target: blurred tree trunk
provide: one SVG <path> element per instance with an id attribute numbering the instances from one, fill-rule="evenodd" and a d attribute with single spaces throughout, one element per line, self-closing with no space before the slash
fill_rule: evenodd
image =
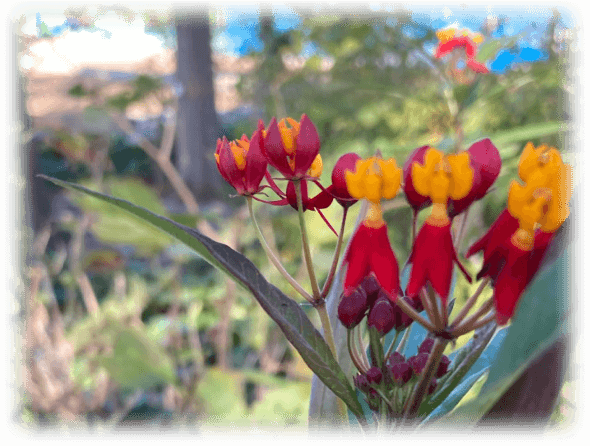
<path id="1" fill-rule="evenodd" d="M 178 42 L 178 55 L 177 76 L 183 87 L 183 93 L 179 101 L 176 156 L 176 164 L 179 171 L 199 201 L 209 201 L 218 196 L 221 180 L 214 161 L 214 155 L 216 140 L 221 133 L 214 105 L 214 95 L 209 22 L 206 14 L 201 16 L 185 17 L 177 17 L 176 26 Z"/>

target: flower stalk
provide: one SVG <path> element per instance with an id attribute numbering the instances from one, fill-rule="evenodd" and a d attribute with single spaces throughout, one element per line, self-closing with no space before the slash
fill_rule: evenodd
<path id="1" fill-rule="evenodd" d="M 475 292 L 467 301 L 459 313 L 455 318 L 452 324 L 454 326 L 458 326 L 468 313 L 477 301 L 479 297 L 491 279 L 487 276 L 481 283 L 478 288 Z"/>
<path id="2" fill-rule="evenodd" d="M 303 213 L 304 213 L 302 197 L 302 187 L 301 180 L 297 180 L 295 189 L 298 208 L 298 212 L 300 227 L 303 249 L 307 268 L 311 285 L 313 297 L 314 301 L 319 301 L 321 298 L 321 294 L 318 285 L 313 266 L 309 244 L 305 222 Z"/>
<path id="3" fill-rule="evenodd" d="M 324 284 L 323 288 L 321 292 L 321 297 L 325 298 L 330 290 L 337 268 L 339 258 L 341 250 L 343 243 L 344 232 L 348 210 L 346 206 L 343 211 L 341 226 L 339 233 L 336 247 L 333 258 L 331 267 L 327 278 Z"/>
<path id="4" fill-rule="evenodd" d="M 276 255 L 267 243 L 255 217 L 252 204 L 252 196 L 247 196 L 246 198 L 250 215 L 251 218 L 257 233 L 258 238 L 269 259 L 281 274 L 301 296 L 305 298 L 308 302 L 313 303 L 314 299 L 308 292 L 304 290 L 301 286 L 286 270 Z"/>
<path id="5" fill-rule="evenodd" d="M 416 417 L 418 410 L 423 399 L 427 392 L 431 382 L 437 370 L 445 349 L 449 341 L 437 337 L 428 358 L 428 360 L 420 376 L 419 380 L 415 386 L 409 399 L 408 399 L 404 408 L 404 413 L 402 423 L 406 423 Z"/>

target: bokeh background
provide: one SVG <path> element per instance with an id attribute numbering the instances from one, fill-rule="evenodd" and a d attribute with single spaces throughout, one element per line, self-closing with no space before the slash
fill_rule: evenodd
<path id="1" fill-rule="evenodd" d="M 216 138 L 250 136 L 260 118 L 309 115 L 320 133 L 324 163 L 323 184 L 329 184 L 331 168 L 340 155 L 353 150 L 365 158 L 378 150 L 402 164 L 410 151 L 426 143 L 448 151 L 489 136 L 501 153 L 504 166 L 492 192 L 471 208 L 463 250 L 486 230 L 506 204 L 507 185 L 514 178 L 520 153 L 527 141 L 560 147 L 566 162 L 574 162 L 572 117 L 576 85 L 573 69 L 577 27 L 574 10 L 541 8 L 418 6 L 411 9 L 375 4 L 348 11 L 322 5 L 306 9 L 281 5 L 210 7 L 206 10 L 138 7 L 24 7 L 13 15 L 20 173 L 23 179 L 22 242 L 23 293 L 19 298 L 19 324 L 22 328 L 15 410 L 18 422 L 30 427 L 86 424 L 107 427 L 185 424 L 210 427 L 230 425 L 301 430 L 307 426 L 311 372 L 253 298 L 187 248 L 119 210 L 63 190 L 35 176 L 39 173 L 82 184 L 130 201 L 202 231 L 249 256 L 269 280 L 291 295 L 289 287 L 266 259 L 248 219 L 244 203 L 218 175 L 213 156 Z M 256 211 L 266 237 L 279 253 L 291 274 L 306 284 L 296 214 L 292 209 L 258 205 Z M 483 76 L 469 72 L 460 54 L 435 60 L 436 30 L 453 24 L 483 34 L 477 58 L 491 70 Z M 385 205 L 390 238 L 400 263 L 406 261 L 410 248 L 411 211 L 401 196 Z M 321 281 L 326 277 L 336 239 L 317 214 L 308 212 L 314 260 Z M 574 375 L 569 372 L 551 423 L 556 429 L 571 420 L 575 408 Z M 458 279 L 455 294 L 459 307 L 476 287 Z M 335 203 L 324 213 L 333 224 L 339 221 L 341 209 Z M 477 272 L 479 260 L 466 263 L 470 272 Z"/>

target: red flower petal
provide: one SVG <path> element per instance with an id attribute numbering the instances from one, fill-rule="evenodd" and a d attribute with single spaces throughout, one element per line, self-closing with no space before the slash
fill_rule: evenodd
<path id="1" fill-rule="evenodd" d="M 424 164 L 424 159 L 426 151 L 431 147 L 429 146 L 421 146 L 423 147 L 416 148 L 409 156 L 404 164 L 403 171 L 404 187 L 404 191 L 406 199 L 413 209 L 416 212 L 425 207 L 431 205 L 431 201 L 430 197 L 419 194 L 414 188 L 411 175 L 412 169 L 412 165 L 415 161 L 420 164 Z"/>
<path id="2" fill-rule="evenodd" d="M 264 128 L 261 120 L 260 122 L 257 131 L 255 131 L 250 142 L 248 152 L 246 156 L 245 181 L 246 190 L 250 193 L 256 193 L 260 188 L 260 184 L 267 171 L 267 158 L 262 154 L 263 141 L 262 132 Z"/>
<path id="3" fill-rule="evenodd" d="M 415 298 L 424 285 L 429 282 L 445 304 L 448 298 L 452 278 L 453 262 L 456 262 L 470 283 L 471 279 L 458 260 L 453 244 L 450 229 L 450 224 L 440 227 L 425 223 L 418 234 L 415 241 L 410 258 L 413 265 L 407 291 L 408 296 Z"/>
<path id="4" fill-rule="evenodd" d="M 332 185 L 328 188 L 329 190 L 342 207 L 347 207 L 357 202 L 349 193 L 347 188 L 345 176 L 346 171 L 354 172 L 356 169 L 356 161 L 362 158 L 355 153 L 348 153 L 341 156 L 335 164 L 331 175 Z"/>
<path id="5" fill-rule="evenodd" d="M 486 234 L 471 246 L 464 257 L 469 257 L 483 249 L 484 262 L 482 268 L 477 276 L 478 280 L 485 276 L 490 276 L 494 282 L 505 261 L 507 253 L 505 248 L 510 239 L 519 226 L 518 220 L 511 215 L 506 208 L 498 217 Z"/>
<path id="6" fill-rule="evenodd" d="M 527 285 L 531 282 L 539 268 L 540 265 L 544 257 L 546 251 L 553 239 L 555 233 L 549 233 L 537 230 L 535 234 L 534 244 L 533 251 L 531 257 L 529 261 L 528 270 Z"/>
<path id="7" fill-rule="evenodd" d="M 487 67 L 483 64 L 479 62 L 474 59 L 468 59 L 467 62 L 467 67 L 471 69 L 473 71 L 477 73 L 485 74 L 489 73 L 489 71 Z"/>
<path id="8" fill-rule="evenodd" d="M 439 43 L 434 57 L 439 58 L 451 52 L 456 48 L 463 47 L 465 48 L 465 52 L 468 58 L 472 58 L 475 56 L 476 46 L 474 42 L 470 38 L 466 36 L 460 36 L 452 39 L 444 43 Z"/>
<path id="9" fill-rule="evenodd" d="M 486 138 L 471 145 L 467 152 L 469 154 L 470 164 L 474 172 L 473 184 L 471 190 L 466 197 L 459 200 L 448 199 L 448 214 L 452 218 L 462 212 L 475 201 L 481 199 L 487 192 L 489 188 L 495 181 L 500 173 L 501 165 L 501 160 L 499 152 L 490 139 Z"/>
<path id="10" fill-rule="evenodd" d="M 267 159 L 269 163 L 288 179 L 294 178 L 293 172 L 290 166 L 289 166 L 287 154 L 284 147 L 280 131 L 276 119 L 273 117 L 270 122 L 264 142 L 261 148 L 262 152 Z"/>
<path id="11" fill-rule="evenodd" d="M 362 223 L 352 237 L 347 251 L 344 257 L 343 261 L 348 264 L 343 288 L 346 294 L 350 294 L 358 287 L 361 282 L 369 273 L 369 250 L 371 246 L 371 230 Z"/>
<path id="12" fill-rule="evenodd" d="M 219 158 L 218 160 L 216 156 L 216 163 L 219 171 L 225 181 L 231 185 L 231 181 L 225 170 L 225 168 L 221 165 L 220 160 L 221 156 L 221 152 L 226 150 L 230 150 L 229 146 L 229 142 L 225 136 L 221 137 L 223 138 L 217 140 L 216 150 L 216 154 Z"/>
<path id="13" fill-rule="evenodd" d="M 305 113 L 301 117 L 299 133 L 296 140 L 295 163 L 295 168 L 293 173 L 296 178 L 300 178 L 305 176 L 319 152 L 320 148 L 320 144 L 319 135 L 315 126 Z"/>
<path id="14" fill-rule="evenodd" d="M 309 208 L 315 210 L 324 209 L 330 206 L 334 199 L 328 190 L 323 190 L 314 197 L 310 198 L 309 203 Z"/>
<path id="15" fill-rule="evenodd" d="M 393 251 L 388 237 L 386 224 L 380 227 L 373 229 L 370 251 L 370 270 L 374 272 L 378 282 L 383 290 L 388 296 L 391 301 L 395 302 L 400 293 L 399 278 L 399 268 L 397 260 Z"/>
<path id="16" fill-rule="evenodd" d="M 222 142 L 219 158 L 220 171 L 224 171 L 229 183 L 237 190 L 238 194 L 243 195 L 247 193 L 243 180 L 243 172 L 237 166 L 234 155 L 226 139 L 227 144 Z"/>
<path id="17" fill-rule="evenodd" d="M 522 250 L 510 243 L 509 242 L 508 254 L 506 263 L 499 274 L 494 287 L 494 299 L 496 310 L 496 318 L 499 325 L 504 325 L 513 316 L 517 303 L 527 284 L 528 272 L 528 263 L 531 256 L 531 252 Z"/>
<path id="18" fill-rule="evenodd" d="M 297 200 L 296 193 L 295 184 L 293 181 L 289 181 L 286 190 L 286 197 L 290 205 L 296 210 L 298 210 Z M 302 203 L 304 211 L 308 209 L 309 200 L 306 181 L 302 180 L 301 183 L 301 187 Z"/>

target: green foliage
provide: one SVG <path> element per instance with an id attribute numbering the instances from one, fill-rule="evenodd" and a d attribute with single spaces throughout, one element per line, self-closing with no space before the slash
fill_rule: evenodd
<path id="1" fill-rule="evenodd" d="M 190 246 L 209 262 L 227 274 L 252 293 L 262 307 L 279 326 L 287 338 L 302 356 L 308 365 L 329 388 L 344 401 L 357 416 L 363 415 L 353 389 L 337 362 L 331 353 L 327 344 L 297 303 L 282 293 L 267 281 L 247 258 L 227 246 L 212 240 L 197 231 L 179 224 L 126 201 L 95 192 L 82 186 L 42 176 L 42 177 L 59 185 L 83 192 L 91 196 L 118 207 L 141 218 Z"/>
<path id="2" fill-rule="evenodd" d="M 157 252 L 170 244 L 172 239 L 164 236 L 154 228 L 140 223 L 139 219 L 115 206 L 102 204 L 84 195 L 77 195 L 72 197 L 75 203 L 85 211 L 97 215 L 97 220 L 92 226 L 93 233 L 103 242 L 118 245 L 131 245 L 136 247 L 142 255 Z M 115 196 L 135 202 L 152 211 L 162 214 L 167 213 L 155 191 L 139 179 L 129 178 L 115 178 L 105 180 L 105 187 Z M 91 187 L 91 183 L 84 183 Z"/>
<path id="3" fill-rule="evenodd" d="M 131 83 L 132 91 L 126 91 L 115 96 L 108 98 L 107 103 L 110 106 L 118 110 L 123 111 L 132 103 L 143 99 L 151 93 L 158 91 L 162 86 L 162 81 L 157 78 L 145 75 L 138 75 Z"/>
<path id="4" fill-rule="evenodd" d="M 563 226 L 552 247 L 555 253 L 548 253 L 544 265 L 522 298 L 502 346 L 490 367 L 488 375 L 477 396 L 464 404 L 440 420 L 441 423 L 460 423 L 464 425 L 473 425 L 484 415 L 525 370 L 529 364 L 548 348 L 561 336 L 571 332 L 571 317 L 568 307 L 570 266 L 572 249 L 566 238 L 566 231 Z M 557 261 L 551 257 L 558 256 Z"/>

